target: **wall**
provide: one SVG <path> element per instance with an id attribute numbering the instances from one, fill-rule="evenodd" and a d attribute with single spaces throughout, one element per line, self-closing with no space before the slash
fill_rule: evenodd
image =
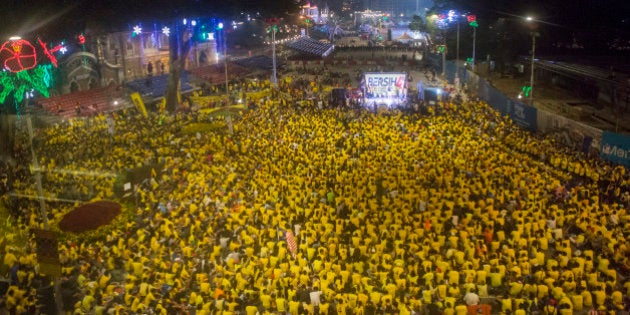
<path id="1" fill-rule="evenodd" d="M 468 69 L 464 75 L 460 67 L 460 80 L 467 84 L 469 92 L 476 95 L 502 114 L 508 116 L 518 125 L 527 130 L 547 134 L 560 135 L 563 143 L 579 151 L 594 150 L 599 151 L 601 158 L 614 163 L 630 167 L 630 136 L 605 131 L 545 110 L 541 110 L 523 103 L 513 100 L 499 91 L 487 81 Z M 447 80 L 452 84 L 457 68 L 453 62 L 447 61 L 445 67 Z"/>

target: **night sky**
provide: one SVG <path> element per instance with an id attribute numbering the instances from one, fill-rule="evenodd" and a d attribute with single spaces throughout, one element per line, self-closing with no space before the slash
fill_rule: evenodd
<path id="1" fill-rule="evenodd" d="M 541 20 L 564 27 L 577 30 L 595 27 L 605 27 L 622 28 L 625 22 L 626 32 L 630 21 L 630 1 L 624 0 L 514 0 L 449 1 L 435 0 L 436 4 L 447 3 L 460 7 L 469 9 L 489 18 L 532 15 L 537 17 Z"/>
<path id="2" fill-rule="evenodd" d="M 3 24 L 0 35 L 5 38 L 14 35 L 26 36 L 33 33 L 51 37 L 79 31 L 94 24 L 108 28 L 119 28 L 127 23 L 132 23 L 140 19 L 166 19 L 174 15 L 208 12 L 234 13 L 240 10 L 269 10 L 279 12 L 293 0 L 135 0 L 82 1 L 60 0 L 4 0 L 4 10 L 0 14 Z M 579 33 L 586 37 L 599 38 L 630 38 L 630 0 L 479 0 L 475 1 L 453 0 L 434 0 L 436 6 L 451 7 L 476 13 L 481 20 L 493 21 L 500 17 L 516 19 L 528 15 L 535 16 L 550 36 L 566 36 Z M 333 2 L 342 0 L 329 0 Z"/>

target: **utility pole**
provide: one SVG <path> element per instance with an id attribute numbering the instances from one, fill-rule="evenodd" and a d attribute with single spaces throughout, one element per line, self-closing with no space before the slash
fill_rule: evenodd
<path id="1" fill-rule="evenodd" d="M 31 115 L 27 115 L 27 128 L 29 135 L 29 143 L 31 150 L 33 168 L 35 169 L 34 173 L 40 208 L 41 217 L 46 231 L 50 231 L 50 229 L 43 191 L 41 175 L 41 170 L 35 150 L 33 146 L 33 137 L 34 139 Z M 58 314 L 63 314 L 63 302 L 61 294 L 61 288 L 58 274 L 53 277 L 53 282 L 56 308 Z"/>
<path id="2" fill-rule="evenodd" d="M 534 104 L 534 100 L 533 96 L 534 86 L 535 61 L 535 57 L 536 39 L 536 32 L 532 32 L 532 49 L 531 60 L 531 64 L 530 83 L 530 105 L 533 106 Z"/>
<path id="3" fill-rule="evenodd" d="M 471 68 L 473 71 L 474 73 L 475 67 L 475 62 L 476 44 L 476 31 L 477 27 L 473 27 L 473 44 L 472 57 L 472 61 Z"/>
<path id="4" fill-rule="evenodd" d="M 275 86 L 277 86 L 277 75 L 276 46 L 276 33 L 277 25 L 272 25 L 272 62 L 273 66 L 272 83 Z"/>
<path id="5" fill-rule="evenodd" d="M 460 42 L 460 27 L 459 16 L 457 19 L 457 26 L 456 45 L 456 63 L 457 65 L 459 60 Z"/>

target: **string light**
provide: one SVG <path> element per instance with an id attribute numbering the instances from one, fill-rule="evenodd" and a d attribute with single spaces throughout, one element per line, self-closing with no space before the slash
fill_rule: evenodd
<path id="1" fill-rule="evenodd" d="M 133 32 L 136 36 L 137 35 L 141 34 L 142 30 L 141 26 L 137 25 L 133 27 Z"/>
<path id="2" fill-rule="evenodd" d="M 44 53 L 50 60 L 52 64 L 56 67 L 58 66 L 56 57 L 52 54 L 54 53 L 61 50 L 64 46 L 62 45 L 58 45 L 50 49 L 48 49 L 45 43 L 39 38 L 38 37 L 38 42 L 42 48 L 44 52 Z"/>
<path id="3" fill-rule="evenodd" d="M 166 26 L 165 25 L 162 29 L 162 33 L 167 36 L 170 36 L 170 28 Z"/>
<path id="4" fill-rule="evenodd" d="M 12 94 L 15 102 L 18 103 L 22 102 L 25 96 L 33 90 L 38 92 L 45 97 L 49 97 L 48 89 L 52 86 L 53 80 L 53 74 L 52 76 L 53 67 L 51 63 L 46 65 L 38 65 L 33 69 L 21 71 L 16 73 L 12 73 L 8 71 L 0 71 L 0 83 L 3 87 L 2 91 L 0 91 L 0 103 L 4 103 L 7 97 Z"/>
<path id="5" fill-rule="evenodd" d="M 7 41 L 0 46 L 0 60 L 3 60 L 3 68 L 15 73 L 34 68 L 37 64 L 37 54 L 34 46 L 29 41 L 14 37 L 15 39 Z"/>

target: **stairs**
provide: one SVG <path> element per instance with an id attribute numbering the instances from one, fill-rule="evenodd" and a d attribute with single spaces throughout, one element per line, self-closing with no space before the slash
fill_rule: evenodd
<path id="1" fill-rule="evenodd" d="M 35 105 L 30 104 L 23 109 L 23 115 L 31 115 L 34 126 L 38 127 L 51 126 L 60 123 L 64 120 L 60 117 L 52 114 L 46 110 L 40 107 Z"/>

